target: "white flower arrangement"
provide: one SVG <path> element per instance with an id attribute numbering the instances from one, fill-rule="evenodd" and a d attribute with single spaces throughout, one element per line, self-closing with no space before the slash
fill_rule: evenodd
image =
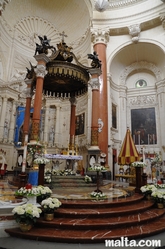
<path id="1" fill-rule="evenodd" d="M 46 164 L 50 162 L 50 160 L 42 156 L 40 156 L 36 158 L 33 162 L 36 164 Z"/>
<path id="2" fill-rule="evenodd" d="M 134 162 L 131 164 L 131 166 L 136 167 L 145 167 L 147 165 L 143 162 L 138 161 Z"/>
<path id="3" fill-rule="evenodd" d="M 86 174 L 84 179 L 86 183 L 92 182 L 92 178 L 89 176 L 87 175 Z"/>
<path id="4" fill-rule="evenodd" d="M 26 187 L 22 187 L 16 191 L 15 194 L 17 196 L 26 196 L 24 197 L 33 196 L 39 196 L 40 195 L 40 191 L 39 191 L 38 187 L 34 187 L 28 188 Z"/>
<path id="5" fill-rule="evenodd" d="M 37 218 L 39 218 L 41 213 L 42 213 L 42 210 L 35 205 L 31 204 L 23 204 L 25 205 L 17 206 L 12 210 L 13 215 L 14 213 L 14 218 L 15 218 L 17 223 L 24 223 L 28 225 L 28 224 L 32 224 L 36 222 Z"/>
<path id="6" fill-rule="evenodd" d="M 96 163 L 92 165 L 89 169 L 89 170 L 94 171 L 104 171 L 107 169 L 105 167 L 100 165 L 99 163 Z"/>
<path id="7" fill-rule="evenodd" d="M 43 212 L 48 213 L 53 213 L 55 209 L 56 209 L 61 206 L 62 203 L 56 198 L 50 198 L 52 197 L 48 198 L 42 201 L 41 204 L 41 205 Z"/>
<path id="8" fill-rule="evenodd" d="M 52 192 L 52 191 L 49 187 L 45 187 L 41 185 L 40 185 L 36 187 L 31 186 L 31 188 L 27 188 L 26 186 L 24 187 L 22 187 L 15 192 L 15 195 L 18 196 L 26 196 L 24 197 L 33 196 L 38 196 L 43 195 L 50 196 Z"/>
<path id="9" fill-rule="evenodd" d="M 140 189 L 142 193 L 146 194 L 150 194 L 154 191 L 157 190 L 156 186 L 152 184 L 151 185 L 149 184 L 142 186 Z"/>
<path id="10" fill-rule="evenodd" d="M 52 193 L 52 191 L 49 187 L 45 186 L 39 185 L 37 188 L 39 192 L 39 195 L 48 195 L 46 194 L 51 195 Z"/>
<path id="11" fill-rule="evenodd" d="M 90 196 L 95 199 L 97 200 L 100 199 L 106 199 L 107 197 L 104 193 L 100 192 L 96 192 L 94 191 L 92 192 L 91 192 Z"/>
<path id="12" fill-rule="evenodd" d="M 165 201 L 165 192 L 161 192 L 163 191 L 156 189 L 158 190 L 153 191 L 151 195 L 151 196 L 155 201 L 157 203 L 164 203 Z"/>
<path id="13" fill-rule="evenodd" d="M 162 162 L 160 154 L 156 153 L 155 156 L 152 161 L 151 164 L 154 165 Z"/>

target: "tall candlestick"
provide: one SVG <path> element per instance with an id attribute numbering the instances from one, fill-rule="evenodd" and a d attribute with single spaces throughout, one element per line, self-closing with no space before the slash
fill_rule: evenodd
<path id="1" fill-rule="evenodd" d="M 149 137 L 149 133 L 148 136 L 148 146 L 150 144 Z"/>

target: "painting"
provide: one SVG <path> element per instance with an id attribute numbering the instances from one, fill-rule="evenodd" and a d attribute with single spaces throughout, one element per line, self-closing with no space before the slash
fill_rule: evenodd
<path id="1" fill-rule="evenodd" d="M 75 132 L 75 135 L 80 135 L 84 134 L 85 119 L 85 113 L 81 113 L 81 114 L 76 116 Z"/>
<path id="2" fill-rule="evenodd" d="M 112 104 L 112 127 L 116 129 L 117 129 L 117 118 L 116 109 L 116 105 Z"/>
<path id="3" fill-rule="evenodd" d="M 144 145 L 155 144 L 157 143 L 156 124 L 155 112 L 155 108 L 144 108 L 140 109 L 132 109 L 131 112 L 131 116 L 132 132 L 132 136 L 135 144 L 138 145 Z"/>

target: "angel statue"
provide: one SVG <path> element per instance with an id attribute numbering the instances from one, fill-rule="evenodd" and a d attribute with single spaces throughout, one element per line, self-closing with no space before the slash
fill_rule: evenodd
<path id="1" fill-rule="evenodd" d="M 35 55 L 38 53 L 39 54 L 43 53 L 48 54 L 48 51 L 49 49 L 53 51 L 51 52 L 55 52 L 56 51 L 55 47 L 50 45 L 50 43 L 51 39 L 48 39 L 46 35 L 42 36 L 44 37 L 38 36 L 38 37 L 40 41 L 41 44 L 39 45 L 37 42 L 36 45 Z"/>
<path id="2" fill-rule="evenodd" d="M 94 50 L 93 54 L 88 54 L 88 59 L 92 59 L 91 66 L 94 68 L 101 68 L 101 62 L 98 57 L 98 55 Z"/>

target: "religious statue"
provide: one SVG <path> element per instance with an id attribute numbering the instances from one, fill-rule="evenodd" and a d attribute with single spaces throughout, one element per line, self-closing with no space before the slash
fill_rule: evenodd
<path id="1" fill-rule="evenodd" d="M 43 53 L 48 54 L 48 51 L 49 49 L 53 51 L 51 52 L 55 52 L 56 51 L 55 47 L 50 45 L 50 41 L 51 41 L 50 39 L 48 40 L 46 35 L 43 36 L 45 37 L 38 36 L 39 39 L 41 43 L 40 46 L 37 42 L 36 45 L 35 56 L 38 52 L 38 54 L 42 54 Z"/>
<path id="2" fill-rule="evenodd" d="M 91 66 L 94 68 L 101 68 L 101 62 L 98 57 L 98 55 L 94 50 L 93 54 L 88 54 L 88 59 L 92 59 Z"/>

